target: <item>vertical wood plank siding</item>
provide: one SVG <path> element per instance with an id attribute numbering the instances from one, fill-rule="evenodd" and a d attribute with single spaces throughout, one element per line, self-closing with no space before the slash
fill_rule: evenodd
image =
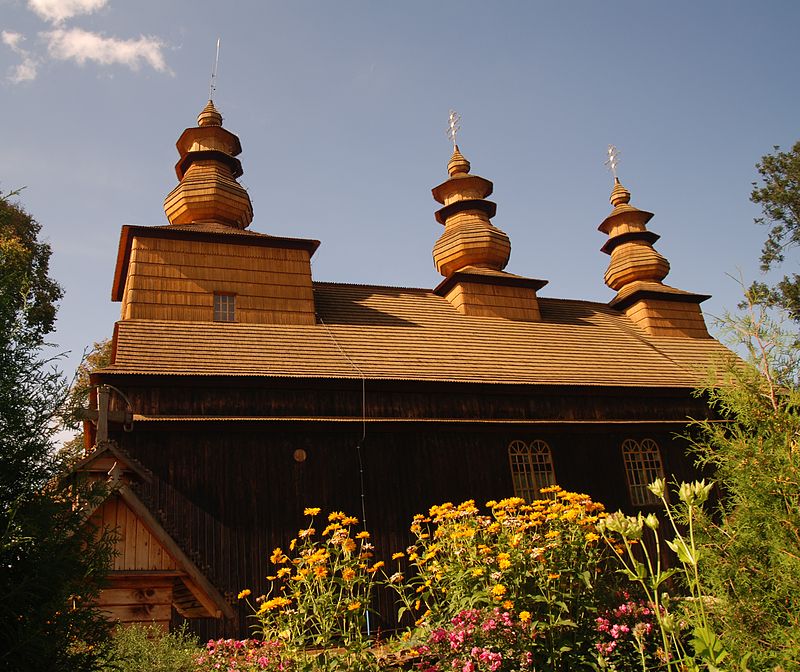
<path id="1" fill-rule="evenodd" d="M 358 453 L 356 447 L 361 427 L 337 425 L 245 428 L 230 427 L 152 431 L 140 429 L 119 438 L 131 454 L 155 474 L 152 483 L 137 485 L 137 492 L 162 519 L 166 528 L 231 599 L 245 586 L 257 594 L 265 590 L 264 577 L 272 571 L 267 558 L 275 546 L 286 547 L 294 531 L 304 525 L 303 507 L 320 506 L 324 511 L 343 510 L 361 518 Z M 540 438 L 550 443 L 558 483 L 568 489 L 587 492 L 613 510 L 619 507 L 629 509 L 620 445 L 625 438 L 653 438 L 661 445 L 666 471 L 680 478 L 692 475 L 691 462 L 685 455 L 685 444 L 664 431 L 658 433 L 605 428 L 583 431 L 559 431 L 497 427 L 431 431 L 430 427 L 415 425 L 399 429 L 369 428 L 363 451 L 367 525 L 373 534 L 377 557 L 388 560 L 394 551 L 405 549 L 410 540 L 408 529 L 413 514 L 427 510 L 432 504 L 474 498 L 478 504 L 513 494 L 507 455 L 510 440 Z M 238 623 L 208 620 L 192 625 L 203 637 L 247 635 L 248 619 L 240 607 Z M 382 628 L 394 626 L 394 606 L 382 595 L 379 600 Z M 299 464 L 292 456 L 297 447 L 306 451 L 307 459 Z"/>

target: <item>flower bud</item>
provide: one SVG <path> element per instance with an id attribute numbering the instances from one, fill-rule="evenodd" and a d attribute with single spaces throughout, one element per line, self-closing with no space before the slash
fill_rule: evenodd
<path id="1" fill-rule="evenodd" d="M 658 478 L 654 482 L 647 486 L 650 491 L 658 498 L 663 498 L 665 493 L 665 478 Z"/>

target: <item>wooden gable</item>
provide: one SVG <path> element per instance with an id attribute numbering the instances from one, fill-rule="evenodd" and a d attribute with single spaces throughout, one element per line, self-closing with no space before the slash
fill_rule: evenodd
<path id="1" fill-rule="evenodd" d="M 109 575 L 109 586 L 101 592 L 99 603 L 110 619 L 124 624 L 137 622 L 154 623 L 168 629 L 172 608 L 186 618 L 233 618 L 233 612 L 230 605 L 165 530 L 131 489 L 124 485 L 96 509 L 90 521 L 100 529 L 110 530 L 116 535 L 114 560 Z"/>

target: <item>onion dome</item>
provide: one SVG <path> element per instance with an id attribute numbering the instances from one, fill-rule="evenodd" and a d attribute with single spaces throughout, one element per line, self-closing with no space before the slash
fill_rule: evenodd
<path id="1" fill-rule="evenodd" d="M 210 126 L 222 126 L 222 116 L 215 107 L 212 100 L 209 101 L 198 116 L 197 122 L 199 127 Z"/>
<path id="2" fill-rule="evenodd" d="M 469 174 L 470 164 L 456 145 L 448 164 L 450 178 L 432 190 L 433 198 L 444 206 L 435 213 L 436 220 L 445 226 L 445 231 L 433 247 L 433 257 L 436 268 L 445 278 L 468 266 L 499 271 L 506 267 L 510 254 L 510 240 L 505 233 L 491 224 L 490 219 L 496 214 L 496 203 L 484 199 L 492 193 L 493 187 L 492 182 L 476 175 Z"/>
<path id="3" fill-rule="evenodd" d="M 198 126 L 186 129 L 175 144 L 181 157 L 175 167 L 179 183 L 165 199 L 164 208 L 170 224 L 181 225 L 196 223 L 216 223 L 239 229 L 245 229 L 253 219 L 252 205 L 247 192 L 236 180 L 243 173 L 240 161 L 235 157 L 241 153 L 241 147 L 238 137 L 222 127 L 222 116 L 210 100 L 198 116 Z"/>
<path id="4" fill-rule="evenodd" d="M 647 223 L 654 215 L 630 205 L 630 193 L 616 177 L 610 199 L 613 210 L 597 229 L 610 237 L 601 250 L 612 257 L 604 277 L 605 283 L 611 288 L 617 291 L 629 284 L 636 281 L 660 283 L 668 275 L 670 268 L 669 262 L 653 248 L 653 243 L 660 239 L 658 235 L 645 229 Z"/>

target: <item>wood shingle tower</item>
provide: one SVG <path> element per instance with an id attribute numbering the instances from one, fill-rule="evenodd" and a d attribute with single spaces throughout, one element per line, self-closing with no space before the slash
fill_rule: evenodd
<path id="1" fill-rule="evenodd" d="M 547 281 L 530 279 L 504 272 L 510 256 L 511 244 L 508 235 L 489 221 L 496 213 L 496 203 L 485 199 L 494 191 L 492 182 L 480 176 L 470 174 L 470 164 L 456 145 L 447 166 L 450 178 L 432 190 L 433 198 L 444 206 L 435 213 L 435 219 L 446 228 L 433 247 L 434 266 L 446 279 L 433 291 L 446 298 L 461 314 L 526 321 L 539 321 L 541 317 L 536 292 L 546 285 Z"/>
<path id="2" fill-rule="evenodd" d="M 240 229 L 247 228 L 253 217 L 253 209 L 247 192 L 235 179 L 243 174 L 241 163 L 236 157 L 242 152 L 238 137 L 222 127 L 222 117 L 210 99 L 197 118 L 197 127 L 187 128 L 176 143 L 180 158 L 175 167 L 179 183 L 165 198 L 164 208 L 170 224 L 216 223 Z"/>
<path id="3" fill-rule="evenodd" d="M 601 249 L 611 257 L 604 279 L 606 284 L 618 293 L 608 304 L 625 312 L 632 322 L 649 334 L 655 336 L 685 336 L 699 338 L 709 337 L 699 304 L 710 297 L 673 288 L 662 282 L 670 270 L 670 263 L 652 247 L 660 237 L 645 227 L 654 214 L 629 205 L 631 195 L 616 176 L 610 198 L 613 209 L 597 229 L 608 235 L 609 239 Z"/>

